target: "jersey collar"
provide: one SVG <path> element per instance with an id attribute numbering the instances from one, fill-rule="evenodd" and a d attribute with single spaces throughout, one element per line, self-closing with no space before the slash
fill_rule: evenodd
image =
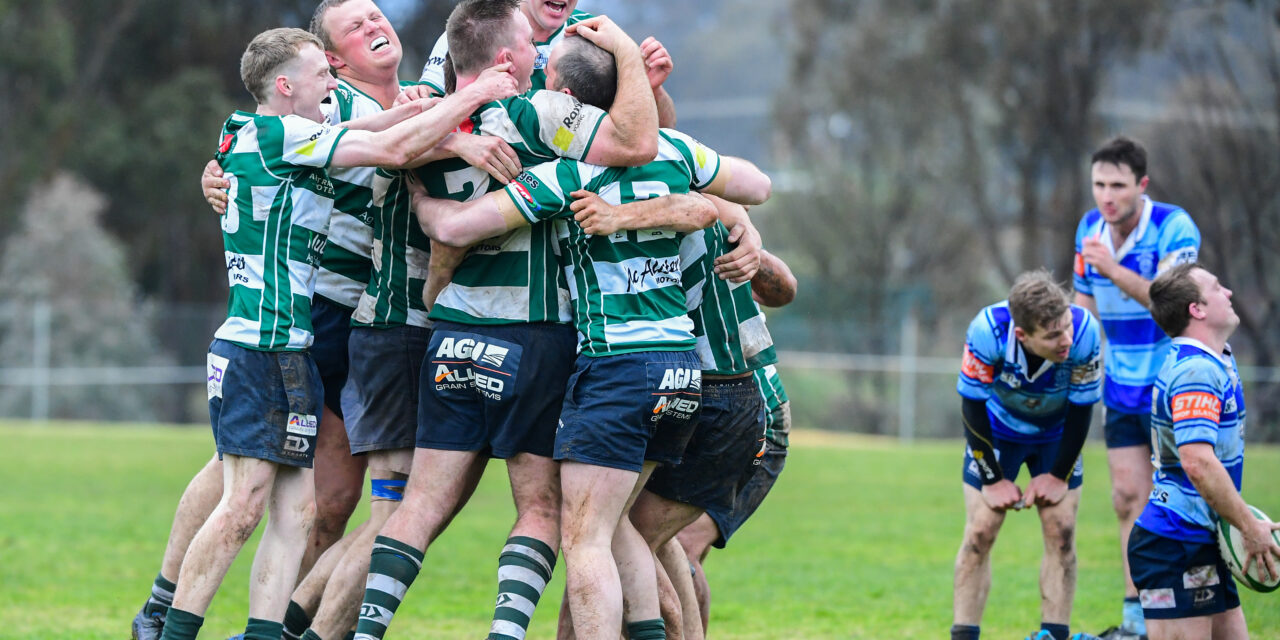
<path id="1" fill-rule="evenodd" d="M 1042 364 L 1034 374 L 1029 371 L 1024 348 L 1021 343 L 1016 337 L 1014 329 L 1011 325 L 1007 338 L 1005 358 L 1007 362 L 1014 362 L 1021 368 L 1029 382 L 1033 382 L 1041 375 L 1052 367 L 1054 363 L 1047 359 L 1043 359 Z"/>
<path id="2" fill-rule="evenodd" d="M 1177 337 L 1172 339 L 1173 346 L 1184 345 L 1193 346 L 1214 357 L 1220 362 L 1229 370 L 1231 370 L 1230 359 L 1232 355 L 1232 351 L 1230 345 L 1226 343 L 1222 352 L 1217 353 L 1211 348 L 1200 341 L 1193 338 L 1185 337 Z"/>
<path id="3" fill-rule="evenodd" d="M 1104 219 L 1100 232 L 1101 238 L 1105 245 L 1112 253 L 1117 261 L 1123 258 L 1136 244 L 1138 239 L 1144 235 L 1149 224 L 1153 208 L 1153 202 L 1145 193 L 1142 197 L 1143 203 L 1139 223 L 1129 235 L 1118 249 L 1114 247 L 1112 237 L 1109 232 L 1108 224 Z"/>

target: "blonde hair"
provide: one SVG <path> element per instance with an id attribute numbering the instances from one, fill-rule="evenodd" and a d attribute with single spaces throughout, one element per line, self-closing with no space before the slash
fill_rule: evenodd
<path id="1" fill-rule="evenodd" d="M 1050 272 L 1043 268 L 1021 274 L 1017 277 L 1009 295 L 1008 304 L 1015 325 L 1030 333 L 1035 332 L 1062 318 L 1070 307 L 1070 301 L 1066 290 L 1054 281 Z"/>
<path id="2" fill-rule="evenodd" d="M 277 28 L 260 33 L 250 42 L 242 56 L 240 68 L 242 80 L 246 88 L 260 105 L 265 103 L 269 97 L 272 84 L 281 67 L 295 60 L 303 45 L 312 44 L 323 51 L 323 46 L 318 38 L 305 30 L 294 28 Z"/>

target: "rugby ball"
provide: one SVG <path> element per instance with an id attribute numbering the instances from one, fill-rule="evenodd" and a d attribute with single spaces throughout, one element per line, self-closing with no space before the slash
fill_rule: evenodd
<path id="1" fill-rule="evenodd" d="M 1262 563 L 1256 560 L 1247 574 L 1243 570 L 1245 555 L 1243 539 L 1239 530 L 1224 519 L 1219 518 L 1217 529 L 1218 546 L 1225 563 L 1237 581 L 1251 590 L 1265 593 L 1275 591 L 1280 585 L 1280 577 L 1274 577 L 1270 580 L 1264 580 L 1265 572 Z M 1248 508 L 1256 519 L 1270 522 L 1268 516 L 1258 509 L 1249 504 Z M 1272 530 L 1271 537 L 1280 544 L 1280 531 Z"/>

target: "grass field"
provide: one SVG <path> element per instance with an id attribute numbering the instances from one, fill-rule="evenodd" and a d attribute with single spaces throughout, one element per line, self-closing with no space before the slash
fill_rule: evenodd
<path id="1" fill-rule="evenodd" d="M 891 440 L 831 436 L 811 432 L 798 434 L 785 474 L 760 511 L 724 551 L 713 552 L 707 563 L 713 594 L 711 638 L 944 638 L 950 624 L 952 564 L 964 523 L 959 480 L 961 443 L 932 441 L 904 447 Z M 176 501 L 189 478 L 211 454 L 209 430 L 97 425 L 34 426 L 0 422 L 4 452 L 0 458 L 0 638 L 69 639 L 124 639 L 156 573 Z M 426 566 L 393 624 L 391 638 L 478 638 L 486 632 L 495 588 L 496 557 L 513 517 L 503 472 L 488 473 L 471 504 L 429 551 Z M 1098 631 L 1118 621 L 1122 582 L 1103 449 L 1092 444 L 1086 451 L 1086 481 L 1078 534 L 1079 576 L 1072 630 Z M 985 638 L 1021 638 L 1038 626 L 1039 528 L 1034 514 L 1011 514 L 994 552 L 994 583 L 983 627 Z M 247 548 L 233 567 L 210 610 L 202 638 L 220 638 L 242 630 L 247 613 L 247 577 L 252 551 Z M 1250 502 L 1275 516 L 1280 513 L 1280 447 L 1255 445 L 1249 450 L 1244 493 Z M 1280 639 L 1280 592 L 1263 595 L 1241 590 L 1253 638 Z M 552 638 L 564 570 L 560 568 L 533 623 L 530 638 Z"/>

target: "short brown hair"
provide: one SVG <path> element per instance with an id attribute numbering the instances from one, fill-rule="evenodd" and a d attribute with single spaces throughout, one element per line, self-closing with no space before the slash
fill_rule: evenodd
<path id="1" fill-rule="evenodd" d="M 469 75 L 478 73 L 488 67 L 496 51 L 503 46 L 507 46 L 511 34 L 507 32 L 513 13 L 520 10 L 519 0 L 462 0 L 451 13 L 446 24 L 446 33 L 450 54 L 457 75 Z"/>
<path id="2" fill-rule="evenodd" d="M 277 28 L 260 33 L 250 42 L 242 56 L 240 68 L 242 80 L 246 88 L 260 105 L 265 103 L 270 95 L 270 89 L 280 68 L 296 59 L 302 46 L 310 44 L 322 49 L 322 44 L 315 36 L 308 32 L 297 28 Z"/>
<path id="3" fill-rule="evenodd" d="M 332 51 L 336 48 L 332 37 L 324 26 L 323 22 L 327 12 L 331 9 L 345 4 L 349 0 L 322 0 L 317 6 L 313 13 L 309 26 L 309 31 L 320 40 L 322 49 L 326 51 Z"/>
<path id="4" fill-rule="evenodd" d="M 1071 306 L 1066 289 L 1054 281 L 1050 272 L 1044 268 L 1020 274 L 1016 279 L 1008 297 L 1008 305 L 1015 325 L 1030 333 L 1034 333 L 1061 319 Z"/>
<path id="5" fill-rule="evenodd" d="M 1174 267 L 1157 276 L 1150 286 L 1149 293 L 1152 317 L 1158 326 L 1170 337 L 1176 337 L 1182 334 L 1189 325 L 1191 317 L 1189 307 L 1193 303 L 1205 303 L 1198 284 L 1191 277 L 1191 272 L 1197 269 L 1205 270 L 1200 263 L 1184 263 Z"/>
<path id="6" fill-rule="evenodd" d="M 1147 154 L 1145 148 L 1139 143 L 1127 137 L 1119 136 L 1109 141 L 1092 155 L 1090 165 L 1101 162 L 1118 166 L 1127 165 L 1133 173 L 1136 181 L 1140 182 L 1147 174 Z"/>
<path id="7" fill-rule="evenodd" d="M 608 111 L 616 97 L 617 79 L 615 56 L 582 36 L 572 35 L 565 37 L 558 46 L 561 50 L 558 55 L 555 72 L 558 86 L 548 88 L 556 91 L 567 87 L 578 100 L 586 104 Z"/>

